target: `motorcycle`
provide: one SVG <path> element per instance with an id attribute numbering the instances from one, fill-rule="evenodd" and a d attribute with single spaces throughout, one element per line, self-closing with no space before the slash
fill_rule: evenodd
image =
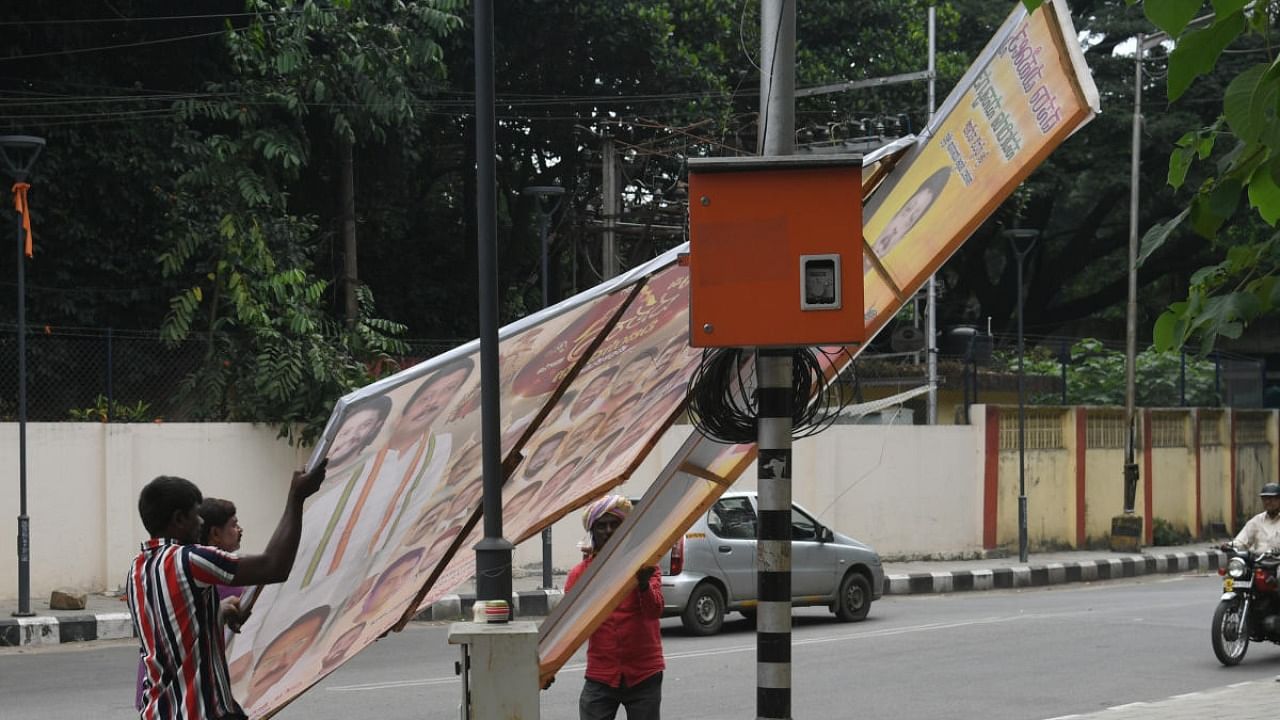
<path id="1" fill-rule="evenodd" d="M 1265 553 L 1259 554 L 1223 547 L 1228 556 L 1227 565 L 1218 571 L 1223 578 L 1223 593 L 1214 613 L 1211 630 L 1212 647 L 1216 657 L 1224 666 L 1235 666 L 1243 660 L 1250 642 L 1268 641 L 1280 644 L 1280 596 L 1277 592 L 1277 568 L 1280 564 L 1280 556 Z"/>

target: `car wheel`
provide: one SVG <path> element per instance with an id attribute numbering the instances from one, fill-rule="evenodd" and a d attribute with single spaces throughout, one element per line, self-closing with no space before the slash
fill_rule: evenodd
<path id="1" fill-rule="evenodd" d="M 702 583 L 695 588 L 681 617 L 683 626 L 689 634 L 700 636 L 708 636 L 718 633 L 723 625 L 725 602 L 723 594 L 716 586 L 709 583 Z"/>
<path id="2" fill-rule="evenodd" d="M 865 619 L 869 611 L 872 600 L 872 594 L 870 584 L 866 577 L 857 572 L 851 571 L 845 577 L 840 586 L 839 593 L 834 604 L 833 612 L 838 619 L 845 622 L 858 621 Z"/>

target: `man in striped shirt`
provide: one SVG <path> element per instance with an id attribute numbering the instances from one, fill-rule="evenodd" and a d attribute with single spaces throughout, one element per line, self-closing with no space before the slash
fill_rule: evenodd
<path id="1" fill-rule="evenodd" d="M 300 536 L 303 501 L 315 492 L 325 477 L 325 461 L 309 472 L 294 472 L 283 516 L 262 554 L 239 557 L 197 543 L 202 521 L 198 511 L 203 495 L 188 479 L 160 475 L 143 488 L 139 498 L 139 512 L 150 537 L 135 559 L 126 582 L 126 593 L 145 668 L 142 720 L 234 720 L 246 717 L 231 693 L 221 625 L 224 621 L 235 630 L 244 618 L 230 613 L 220 619 L 216 585 L 250 586 L 286 581 L 295 558 Z"/>

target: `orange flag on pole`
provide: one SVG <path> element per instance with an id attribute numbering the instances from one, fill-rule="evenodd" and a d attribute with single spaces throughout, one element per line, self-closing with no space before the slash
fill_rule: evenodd
<path id="1" fill-rule="evenodd" d="M 33 251 L 31 221 L 27 197 L 27 192 L 30 187 L 29 183 L 16 181 L 12 188 L 15 210 L 22 215 L 22 224 L 25 234 L 25 256 L 29 258 L 33 257 Z"/>

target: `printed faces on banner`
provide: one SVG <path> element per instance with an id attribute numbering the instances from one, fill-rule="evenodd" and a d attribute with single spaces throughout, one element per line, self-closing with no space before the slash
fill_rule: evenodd
<path id="1" fill-rule="evenodd" d="M 469 548 L 461 532 L 482 498 L 478 353 L 449 357 L 434 366 L 406 371 L 417 375 L 385 392 L 361 397 L 346 406 L 328 449 L 330 464 L 326 482 L 304 509 L 303 537 L 289 581 L 264 589 L 245 628 L 227 648 L 235 692 L 254 716 L 269 713 L 283 705 L 396 624 L 436 570 L 443 570 L 426 601 L 452 591 L 473 574 L 474 557 L 463 551 L 445 568 L 451 547 Z M 649 280 L 612 332 L 524 448 L 525 457 L 504 489 L 504 533 L 514 541 L 532 535 L 590 492 L 598 473 L 623 469 L 680 404 L 697 358 L 687 341 L 687 272 L 673 265 Z M 503 457 L 507 456 L 629 294 L 627 287 L 504 338 L 499 346 Z"/>
<path id="2" fill-rule="evenodd" d="M 429 366 L 386 392 L 360 397 L 346 406 L 328 449 L 330 464 L 325 484 L 307 503 L 298 555 L 288 582 L 264 589 L 249 622 L 228 648 L 236 694 L 256 716 L 278 708 L 392 627 L 418 595 L 427 579 L 442 562 L 480 501 L 479 390 L 478 353 L 470 353 Z M 508 391 L 517 373 L 557 338 L 601 332 L 603 321 L 623 300 L 616 293 L 505 338 L 499 348 L 507 426 L 514 425 L 510 417 L 530 413 L 547 400 L 555 382 L 529 383 L 525 395 L 513 399 Z M 556 361 L 544 361 L 542 371 L 570 361 L 563 352 Z M 514 443 L 515 437 L 504 437 L 504 445 Z"/>
<path id="3" fill-rule="evenodd" d="M 621 477 L 680 409 L 687 394 L 687 385 L 701 355 L 688 344 L 688 268 L 671 265 L 653 275 L 529 441 L 524 450 L 525 458 L 504 488 L 504 534 L 518 543 L 620 481 Z"/>
<path id="4" fill-rule="evenodd" d="M 1008 22 L 1015 24 L 1000 43 L 990 47 L 976 63 L 971 86 L 957 88 L 944 106 L 952 110 L 937 123 L 936 132 L 892 173 L 887 185 L 873 196 L 864 213 L 864 236 L 889 273 L 888 283 L 868 260 L 864 263 L 866 320 L 870 327 L 880 327 L 899 305 L 893 286 L 904 296 L 914 292 L 1048 153 L 1093 114 L 1078 90 L 1070 57 L 1054 38 L 1060 31 L 1048 7 L 1027 15 L 1018 7 Z"/>
<path id="5" fill-rule="evenodd" d="M 697 365 L 701 353 L 688 345 L 688 269 L 672 265 L 652 276 L 523 448 L 524 458 L 503 487 L 504 535 L 518 544 L 622 480 L 621 473 L 640 458 L 648 444 L 680 409 L 686 395 L 688 381 Z M 465 552 L 456 554 L 418 606 L 428 607 L 474 574 L 474 554 Z M 460 547 L 469 548 L 481 537 L 478 525 Z M 519 378 L 514 391 L 521 392 Z"/>

